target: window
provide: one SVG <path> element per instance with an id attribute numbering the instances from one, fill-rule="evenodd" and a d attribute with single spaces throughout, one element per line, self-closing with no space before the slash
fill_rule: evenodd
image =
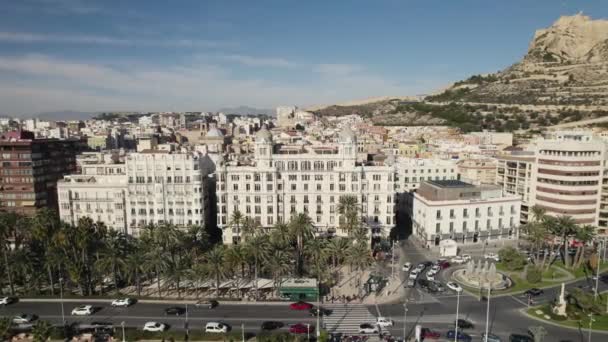
<path id="1" fill-rule="evenodd" d="M 453 219 L 455 218 L 454 209 L 450 209 L 450 218 Z"/>
<path id="2" fill-rule="evenodd" d="M 464 221 L 462 227 L 463 232 L 466 232 L 467 228 L 467 223 L 468 222 Z"/>
<path id="3" fill-rule="evenodd" d="M 464 218 L 468 218 L 468 209 L 463 209 L 463 216 Z"/>
<path id="4" fill-rule="evenodd" d="M 435 229 L 436 234 L 440 234 L 441 232 L 441 228 L 440 223 L 436 223 L 436 231 Z"/>
<path id="5" fill-rule="evenodd" d="M 291 189 L 292 191 L 296 191 L 297 186 L 295 185 L 297 184 L 291 184 Z"/>
<path id="6" fill-rule="evenodd" d="M 437 210 L 436 213 L 436 217 L 437 219 L 441 219 L 442 218 L 441 214 L 441 210 Z"/>
<path id="7" fill-rule="evenodd" d="M 491 228 L 491 220 L 488 219 L 487 221 L 486 228 L 488 230 L 492 229 Z"/>

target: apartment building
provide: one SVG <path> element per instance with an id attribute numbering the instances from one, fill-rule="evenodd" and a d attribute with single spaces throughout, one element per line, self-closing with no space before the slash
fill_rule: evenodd
<path id="1" fill-rule="evenodd" d="M 456 161 L 447 159 L 429 159 L 407 158 L 398 158 L 394 164 L 396 173 L 395 180 L 395 191 L 405 193 L 416 190 L 424 180 L 455 180 L 459 178 Z"/>
<path id="2" fill-rule="evenodd" d="M 186 151 L 182 152 L 158 151 L 146 151 L 142 152 L 129 154 L 126 158 L 127 196 L 126 207 L 129 233 L 138 237 L 140 230 L 149 224 L 171 223 L 179 227 L 185 227 L 193 225 L 202 225 L 206 223 L 205 216 L 209 208 L 209 203 L 206 190 L 207 182 L 207 177 L 212 171 L 212 166 L 209 159 L 199 152 Z"/>
<path id="3" fill-rule="evenodd" d="M 481 184 L 494 184 L 496 179 L 497 167 L 497 161 L 492 158 L 472 158 L 470 159 L 465 159 L 458 162 L 458 170 L 461 180 Z"/>
<path id="4" fill-rule="evenodd" d="M 606 174 L 608 154 L 607 156 L 607 143 L 594 137 L 591 132 L 581 131 L 561 131 L 553 133 L 549 138 L 537 141 L 532 153 L 528 155 L 514 155 L 500 156 L 497 172 L 497 182 L 506 192 L 522 196 L 522 223 L 529 219 L 528 208 L 535 205 L 545 210 L 548 215 L 557 216 L 571 216 L 577 223 L 597 226 L 599 235 L 607 234 L 608 224 L 608 186 L 603 185 L 608 182 Z"/>
<path id="5" fill-rule="evenodd" d="M 423 182 L 417 192 L 412 194 L 413 199 L 410 210 L 413 233 L 416 237 L 427 245 L 439 245 L 442 240 L 454 240 L 460 244 L 471 244 L 494 240 L 517 238 L 518 234 L 521 200 L 518 196 L 505 194 L 499 186 L 491 185 L 475 185 L 457 180 L 433 180 Z"/>
<path id="6" fill-rule="evenodd" d="M 0 193 L 0 210 L 12 211 L 27 215 L 32 215 L 40 208 L 45 208 L 57 209 L 57 181 L 67 174 L 74 172 L 76 168 L 76 154 L 83 149 L 85 145 L 83 141 L 75 139 L 60 140 L 56 139 L 35 139 L 34 133 L 26 131 L 14 131 L 4 133 L 0 138 L 0 146 L 2 163 L 0 165 L 1 182 Z"/>
<path id="7" fill-rule="evenodd" d="M 372 236 L 388 235 L 390 230 L 395 224 L 395 194 L 394 187 L 395 167 L 383 164 L 379 165 L 357 162 L 357 140 L 355 134 L 348 128 L 342 129 L 336 144 L 326 145 L 283 145 L 275 144 L 271 133 L 264 127 L 256 133 L 253 160 L 234 162 L 220 162 L 216 170 L 216 190 L 218 201 L 217 223 L 223 231 L 223 243 L 232 244 L 241 241 L 241 232 L 231 224 L 231 217 L 237 210 L 247 217 L 251 217 L 264 229 L 270 229 L 275 223 L 288 222 L 295 213 L 305 213 L 311 218 L 318 235 L 347 235 L 339 228 L 340 218 L 338 211 L 338 204 L 341 196 L 348 195 L 356 196 L 360 205 L 361 217 L 371 231 Z"/>
<path id="8" fill-rule="evenodd" d="M 82 174 L 67 175 L 57 182 L 60 220 L 75 226 L 82 217 L 89 217 L 95 221 L 104 223 L 107 227 L 128 234 L 126 205 L 127 199 L 127 187 L 126 166 L 122 164 L 87 164 L 82 167 Z"/>

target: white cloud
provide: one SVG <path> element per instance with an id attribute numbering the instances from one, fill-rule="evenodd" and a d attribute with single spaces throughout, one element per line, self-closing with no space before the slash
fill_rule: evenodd
<path id="1" fill-rule="evenodd" d="M 360 66 L 355 64 L 319 64 L 313 67 L 313 71 L 314 71 L 323 75 L 330 76 L 342 76 L 349 75 L 360 72 L 364 69 Z"/>
<path id="2" fill-rule="evenodd" d="M 237 77 L 229 69 L 200 61 L 178 66 L 126 66 L 84 63 L 40 55 L 26 55 L 17 57 L 0 57 L 0 101 L 3 105 L 2 112 L 13 115 L 65 109 L 84 111 L 127 110 L 213 110 L 221 107 L 245 104 L 265 108 L 285 104 L 306 105 L 324 103 L 333 103 L 371 97 L 405 95 L 419 93 L 421 89 L 409 87 L 351 67 L 348 73 L 332 72 L 338 69 L 320 69 L 333 73 L 334 77 L 317 77 L 304 73 L 302 79 L 275 81 Z"/>
<path id="3" fill-rule="evenodd" d="M 267 67 L 290 68 L 298 67 L 297 63 L 281 58 L 258 57 L 232 54 L 233 55 L 224 55 L 220 57 L 220 58 L 248 66 L 259 67 Z"/>
<path id="4" fill-rule="evenodd" d="M 130 38 L 128 39 L 113 37 L 90 35 L 68 35 L 46 34 L 22 32 L 14 32 L 0 31 L 0 41 L 18 43 L 48 43 L 100 45 L 143 47 L 185 48 L 216 47 L 227 47 L 237 45 L 233 42 L 205 40 L 187 39 L 136 39 Z"/>

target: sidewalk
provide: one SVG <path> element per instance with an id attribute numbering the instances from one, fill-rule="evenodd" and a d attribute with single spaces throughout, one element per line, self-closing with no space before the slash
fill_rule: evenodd
<path id="1" fill-rule="evenodd" d="M 40 302 L 55 303 L 59 303 L 63 301 L 65 303 L 110 303 L 114 300 L 112 298 L 104 299 L 74 298 L 66 298 L 62 300 L 58 298 L 19 298 L 19 302 L 34 303 Z M 220 301 L 220 305 L 259 305 L 257 306 L 266 305 L 288 305 L 292 302 L 286 301 L 256 301 L 258 302 L 250 301 Z M 198 301 L 194 300 L 156 299 L 142 299 L 137 301 L 137 303 L 148 304 L 172 304 L 193 305 Z"/>

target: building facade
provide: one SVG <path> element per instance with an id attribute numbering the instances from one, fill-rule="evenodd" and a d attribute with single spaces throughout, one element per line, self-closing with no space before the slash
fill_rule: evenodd
<path id="1" fill-rule="evenodd" d="M 285 146 L 275 145 L 272 135 L 265 127 L 256 134 L 253 161 L 240 163 L 230 162 L 219 164 L 216 170 L 218 208 L 217 219 L 218 225 L 223 231 L 223 241 L 228 244 L 237 243 L 241 240 L 241 233 L 231 222 L 232 215 L 237 211 L 248 217 L 252 217 L 263 229 L 269 229 L 277 223 L 288 222 L 292 216 L 298 213 L 305 213 L 310 217 L 318 235 L 326 234 L 343 236 L 347 233 L 339 229 L 340 221 L 338 206 L 341 196 L 349 195 L 356 196 L 359 204 L 362 220 L 370 230 L 372 236 L 386 235 L 395 224 L 395 216 L 394 167 L 385 165 L 371 165 L 357 162 L 357 144 L 355 135 L 348 127 L 341 132 L 336 145 L 318 146 Z"/>
<path id="2" fill-rule="evenodd" d="M 413 227 L 413 234 L 426 245 L 439 245 L 442 240 L 454 240 L 460 244 L 470 244 L 484 242 L 492 240 L 517 238 L 518 234 L 521 200 L 518 196 L 504 194 L 499 186 L 485 185 L 478 186 L 456 180 L 424 181 L 417 192 L 412 194 L 413 199 L 410 213 Z"/>
<path id="3" fill-rule="evenodd" d="M 50 208 L 57 211 L 57 181 L 67 174 L 72 173 L 76 170 L 76 154 L 83 149 L 85 143 L 81 140 L 35 139 L 33 133 L 24 131 L 16 131 L 3 134 L 0 138 L 1 159 L 0 170 L 1 177 L 0 198 L 0 210 L 12 211 L 27 215 L 33 215 L 40 208 Z"/>
<path id="4" fill-rule="evenodd" d="M 496 179 L 497 167 L 497 163 L 495 159 L 491 158 L 474 158 L 458 161 L 458 171 L 462 180 L 474 183 L 483 184 L 494 184 Z"/>

